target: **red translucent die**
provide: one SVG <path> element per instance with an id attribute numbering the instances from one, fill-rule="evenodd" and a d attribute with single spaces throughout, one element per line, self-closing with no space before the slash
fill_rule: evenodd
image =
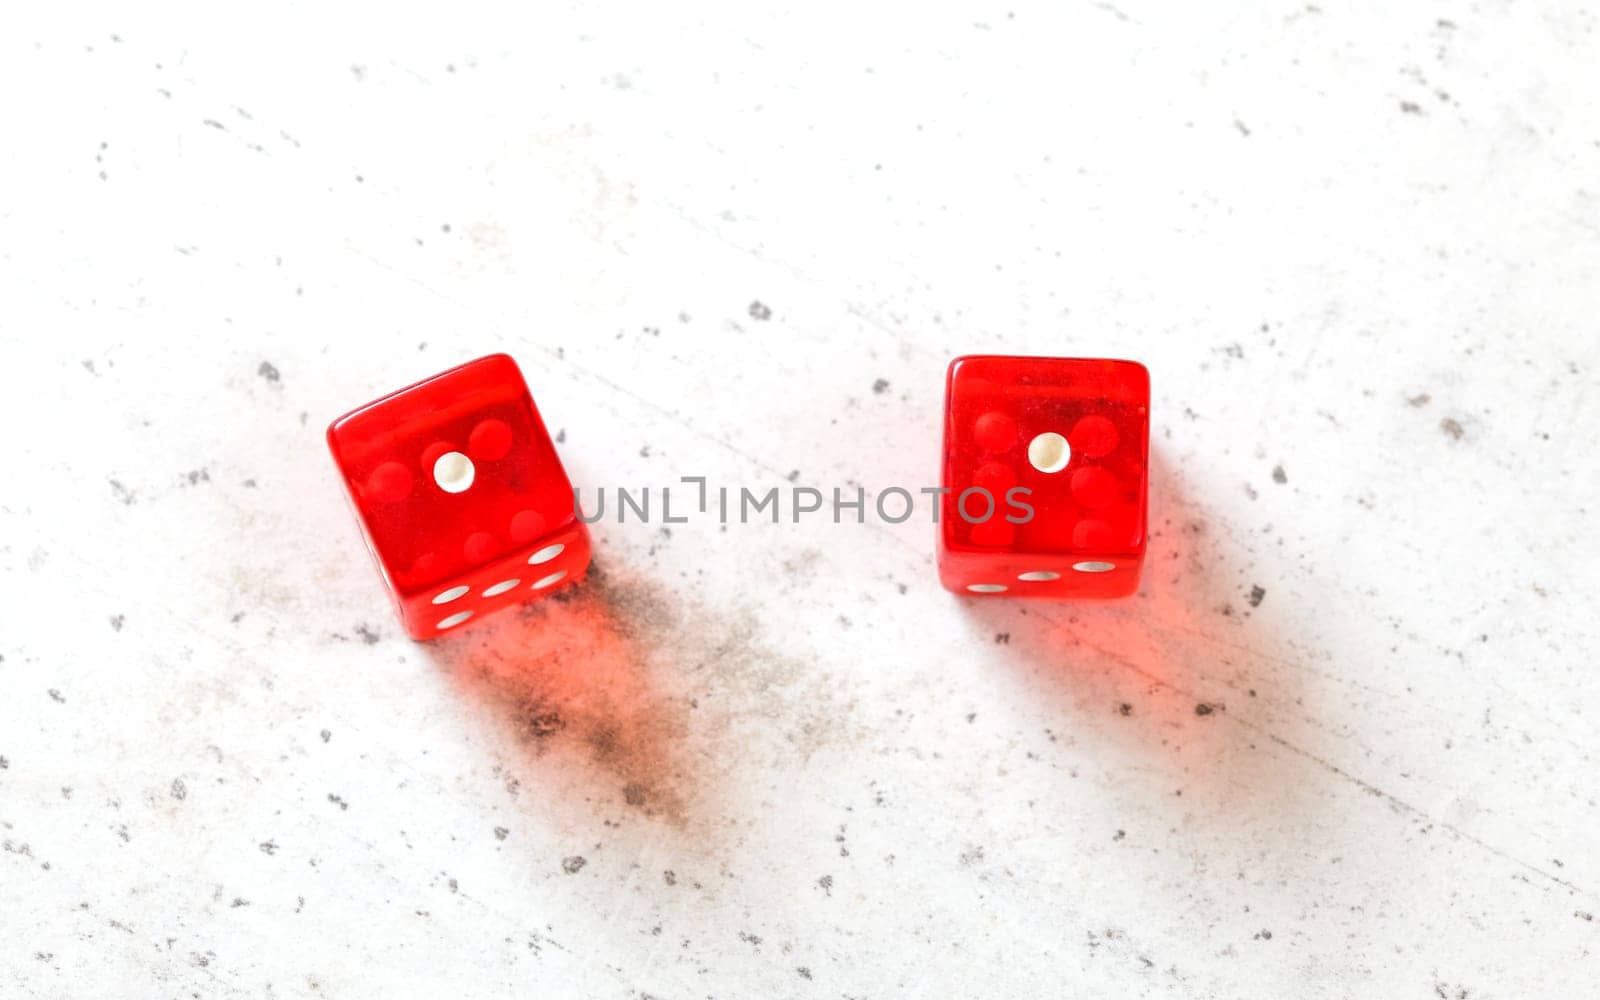
<path id="1" fill-rule="evenodd" d="M 947 376 L 941 503 L 937 561 L 942 585 L 958 594 L 1098 599 L 1128 595 L 1137 590 L 1145 551 L 1149 412 L 1149 372 L 1139 363 L 1117 360 L 965 355 L 952 361 Z"/>
<path id="2" fill-rule="evenodd" d="M 518 367 L 509 356 L 498 354 L 472 361 L 390 394 L 336 419 L 326 435 L 369 547 L 411 637 L 430 639 L 493 611 L 544 595 L 583 576 L 592 552 L 587 530 L 574 511 L 573 491 Z"/>

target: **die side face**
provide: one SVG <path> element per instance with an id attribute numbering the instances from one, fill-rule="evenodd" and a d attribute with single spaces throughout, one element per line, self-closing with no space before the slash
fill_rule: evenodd
<path id="1" fill-rule="evenodd" d="M 1145 548 L 1149 411 L 1149 373 L 1138 363 L 1117 360 L 972 356 L 953 360 L 947 375 L 943 473 L 938 562 L 942 585 L 962 595 L 1065 597 L 1124 597 L 1137 589 Z"/>
<path id="2" fill-rule="evenodd" d="M 328 442 L 368 544 L 411 635 L 426 639 L 506 605 L 537 596 L 580 577 L 589 562 L 588 532 L 574 514 L 571 486 L 516 364 L 504 354 L 475 360 L 391 394 L 341 417 L 329 427 Z M 529 564 L 527 559 L 558 544 L 559 552 Z"/>
<path id="3" fill-rule="evenodd" d="M 584 525 L 576 520 L 571 525 L 536 540 L 486 564 L 441 581 L 401 602 L 401 615 L 409 634 L 416 639 L 428 639 L 456 630 L 499 609 L 543 596 L 583 578 L 591 559 L 589 536 Z"/>

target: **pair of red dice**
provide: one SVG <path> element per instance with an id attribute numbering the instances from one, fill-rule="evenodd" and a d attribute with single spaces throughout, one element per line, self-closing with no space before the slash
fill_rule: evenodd
<path id="1" fill-rule="evenodd" d="M 501 608 L 544 595 L 581 579 L 591 560 L 591 542 L 571 485 L 518 367 L 509 356 L 498 354 L 472 361 L 376 400 L 333 421 L 327 438 L 368 544 L 411 637 L 432 639 Z M 965 595 L 1116 598 L 1136 591 L 1144 554 L 1147 485 L 1149 384 L 1147 371 L 1137 363 L 1112 360 L 972 356 L 955 359 L 948 370 L 937 567 L 944 587 Z"/>

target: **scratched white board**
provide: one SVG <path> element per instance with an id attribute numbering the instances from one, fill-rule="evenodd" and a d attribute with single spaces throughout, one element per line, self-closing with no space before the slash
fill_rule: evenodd
<path id="1" fill-rule="evenodd" d="M 1580 4 L 1097 4 L 579 4 L 538 7 L 281 4 L 247 17 L 205 5 L 22 5 L 0 33 L 0 408 L 8 436 L 0 499 L 0 996 L 475 997 L 1586 996 L 1600 971 L 1595 527 L 1600 224 L 1595 15 Z M 573 596 L 427 646 L 398 632 L 320 441 L 329 418 L 406 382 L 495 349 L 517 356 L 580 486 L 866 489 L 934 484 L 944 364 L 981 351 L 1134 357 L 1153 370 L 1152 542 L 1143 593 L 1107 606 L 963 602 L 936 588 L 927 522 L 595 524 L 598 576 Z"/>

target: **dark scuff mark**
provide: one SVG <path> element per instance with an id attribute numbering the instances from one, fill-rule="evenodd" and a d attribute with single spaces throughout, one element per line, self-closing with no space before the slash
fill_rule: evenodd
<path id="1" fill-rule="evenodd" d="M 543 739 L 559 732 L 565 728 L 565 721 L 559 713 L 554 711 L 549 711 L 531 715 L 526 721 L 523 728 L 526 734 L 535 739 Z"/>

